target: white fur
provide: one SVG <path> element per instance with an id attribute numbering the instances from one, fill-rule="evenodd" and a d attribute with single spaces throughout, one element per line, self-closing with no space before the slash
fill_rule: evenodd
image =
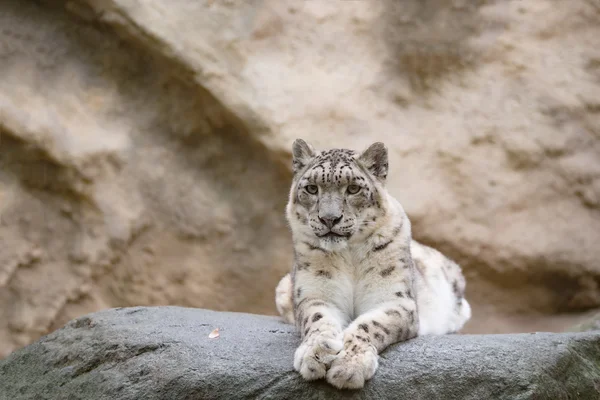
<path id="1" fill-rule="evenodd" d="M 456 297 L 453 292 L 450 281 L 442 274 L 436 272 L 436 266 L 440 266 L 444 263 L 452 262 L 440 253 L 413 240 L 411 244 L 411 251 L 413 259 L 422 261 L 428 266 L 425 281 L 418 276 L 418 301 L 420 326 L 418 335 L 440 335 L 460 330 L 471 316 L 470 306 L 466 299 L 462 298 L 462 306 L 458 314 L 455 310 Z M 456 271 L 461 272 L 456 265 Z"/>

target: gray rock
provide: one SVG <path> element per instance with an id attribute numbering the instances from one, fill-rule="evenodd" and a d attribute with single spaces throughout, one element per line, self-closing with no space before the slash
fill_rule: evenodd
<path id="1" fill-rule="evenodd" d="M 293 370 L 292 357 L 299 340 L 292 327 L 273 317 L 173 307 L 107 309 L 72 321 L 63 328 L 16 352 L 0 362 L 0 399 L 178 399 L 327 399 L 345 398 L 404 399 L 600 399 L 600 333 L 549 333 L 496 335 L 451 335 L 440 337 L 424 337 L 394 346 L 381 355 L 379 369 L 373 379 L 360 391 L 338 391 L 323 381 L 307 383 Z M 210 340 L 209 333 L 217 327 L 221 336 Z"/>

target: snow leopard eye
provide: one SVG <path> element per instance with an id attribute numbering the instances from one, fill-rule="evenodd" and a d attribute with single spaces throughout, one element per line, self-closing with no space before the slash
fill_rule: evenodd
<path id="1" fill-rule="evenodd" d="M 358 185 L 349 185 L 347 189 L 348 193 L 350 194 L 354 194 L 358 193 L 361 189 L 362 188 Z"/>
<path id="2" fill-rule="evenodd" d="M 307 185 L 305 188 L 308 193 L 311 194 L 317 194 L 318 191 L 318 187 L 315 185 Z"/>

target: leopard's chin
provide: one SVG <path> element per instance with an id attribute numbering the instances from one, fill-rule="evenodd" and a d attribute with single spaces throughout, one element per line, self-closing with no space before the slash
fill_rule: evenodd
<path id="1" fill-rule="evenodd" d="M 339 251 L 347 248 L 348 244 L 348 240 L 350 236 L 334 235 L 327 234 L 323 236 L 319 237 L 320 247 L 328 251 Z"/>

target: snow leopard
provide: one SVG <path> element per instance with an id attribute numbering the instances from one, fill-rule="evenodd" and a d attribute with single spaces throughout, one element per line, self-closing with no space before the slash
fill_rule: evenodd
<path id="1" fill-rule="evenodd" d="M 294 250 L 292 271 L 282 278 L 276 289 L 276 307 L 285 321 L 296 326 L 302 341 L 295 352 L 293 366 L 308 381 L 324 378 L 332 385 L 340 389 L 359 389 L 375 375 L 379 354 L 392 344 L 409 340 L 421 335 L 437 335 L 457 333 L 471 317 L 471 308 L 465 297 L 466 282 L 460 266 L 436 250 L 412 239 L 411 224 L 402 206 L 386 189 L 388 169 L 388 150 L 382 142 L 376 142 L 361 152 L 340 148 L 319 151 L 302 139 L 296 139 L 292 147 L 293 178 L 285 214 L 291 230 Z"/>

